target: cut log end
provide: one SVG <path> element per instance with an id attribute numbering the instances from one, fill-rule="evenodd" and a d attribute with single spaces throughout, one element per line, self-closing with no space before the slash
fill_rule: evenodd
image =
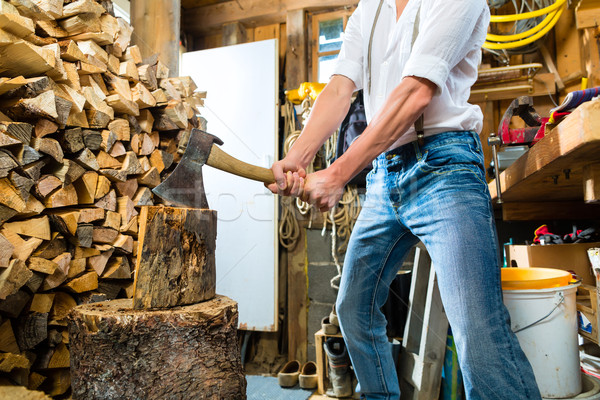
<path id="1" fill-rule="evenodd" d="M 245 399 L 245 379 L 240 360 L 240 353 L 236 336 L 238 315 L 236 303 L 227 297 L 218 296 L 211 300 L 197 304 L 173 309 L 152 311 L 132 309 L 132 301 L 125 299 L 77 306 L 70 316 L 70 340 L 73 399 L 105 398 L 105 393 L 111 393 L 116 398 L 188 398 L 207 399 L 212 398 Z"/>

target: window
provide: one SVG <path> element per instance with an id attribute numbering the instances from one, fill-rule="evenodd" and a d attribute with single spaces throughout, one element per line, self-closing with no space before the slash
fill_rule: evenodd
<path id="1" fill-rule="evenodd" d="M 311 80 L 323 83 L 328 82 L 333 70 L 338 55 L 341 48 L 343 37 L 343 30 L 352 11 L 343 10 L 334 12 L 312 15 L 312 60 Z"/>

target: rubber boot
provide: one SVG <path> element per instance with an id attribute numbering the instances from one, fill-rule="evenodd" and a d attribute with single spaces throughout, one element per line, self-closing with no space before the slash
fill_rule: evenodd
<path id="1" fill-rule="evenodd" d="M 347 397 L 351 396 L 353 392 L 352 385 L 352 374 L 350 370 L 350 359 L 344 342 L 342 338 L 333 337 L 327 339 L 324 344 L 324 349 L 328 358 L 329 370 L 329 379 L 333 388 L 327 391 L 327 395 L 331 397 Z"/>

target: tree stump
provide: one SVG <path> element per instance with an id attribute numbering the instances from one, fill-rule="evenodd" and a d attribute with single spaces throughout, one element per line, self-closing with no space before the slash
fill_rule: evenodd
<path id="1" fill-rule="evenodd" d="M 165 308 L 193 304 L 215 297 L 216 279 L 215 254 L 217 223 L 217 214 L 215 210 L 154 206 L 142 208 L 139 218 L 139 238 L 134 297 L 134 309 Z"/>
<path id="2" fill-rule="evenodd" d="M 69 331 L 70 339 L 72 386 L 73 399 L 117 399 L 121 400 L 184 399 L 246 399 L 246 383 L 241 363 L 241 356 L 236 334 L 238 319 L 237 303 L 224 296 L 218 295 L 211 300 L 193 305 L 161 310 L 133 310 L 131 298 L 82 305 L 75 308 L 70 317 Z"/>

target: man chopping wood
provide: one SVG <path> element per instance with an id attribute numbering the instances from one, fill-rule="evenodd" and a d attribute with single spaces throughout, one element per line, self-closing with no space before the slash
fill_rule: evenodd
<path id="1" fill-rule="evenodd" d="M 509 325 L 509 315 L 503 304 L 500 281 L 499 254 L 493 212 L 485 178 L 482 149 L 478 133 L 482 128 L 482 114 L 478 107 L 468 103 L 470 88 L 475 81 L 490 16 L 486 0 L 362 0 L 349 20 L 334 74 L 316 101 L 304 130 L 285 158 L 273 164 L 272 169 L 277 183 L 267 186 L 275 193 L 300 197 L 323 211 L 331 209 L 339 200 L 348 181 L 372 161 L 373 169 L 368 176 L 366 200 L 351 237 L 347 252 L 336 306 L 341 328 L 359 384 L 357 389 L 365 399 L 399 399 L 400 389 L 386 334 L 386 319 L 380 310 L 388 296 L 389 286 L 409 249 L 419 241 L 424 243 L 435 267 L 442 300 L 453 332 L 468 399 L 541 399 L 533 371 Z M 349 108 L 353 92 L 363 88 L 368 126 L 361 136 L 328 168 L 306 176 L 305 169 L 320 147 L 342 122 Z"/>

